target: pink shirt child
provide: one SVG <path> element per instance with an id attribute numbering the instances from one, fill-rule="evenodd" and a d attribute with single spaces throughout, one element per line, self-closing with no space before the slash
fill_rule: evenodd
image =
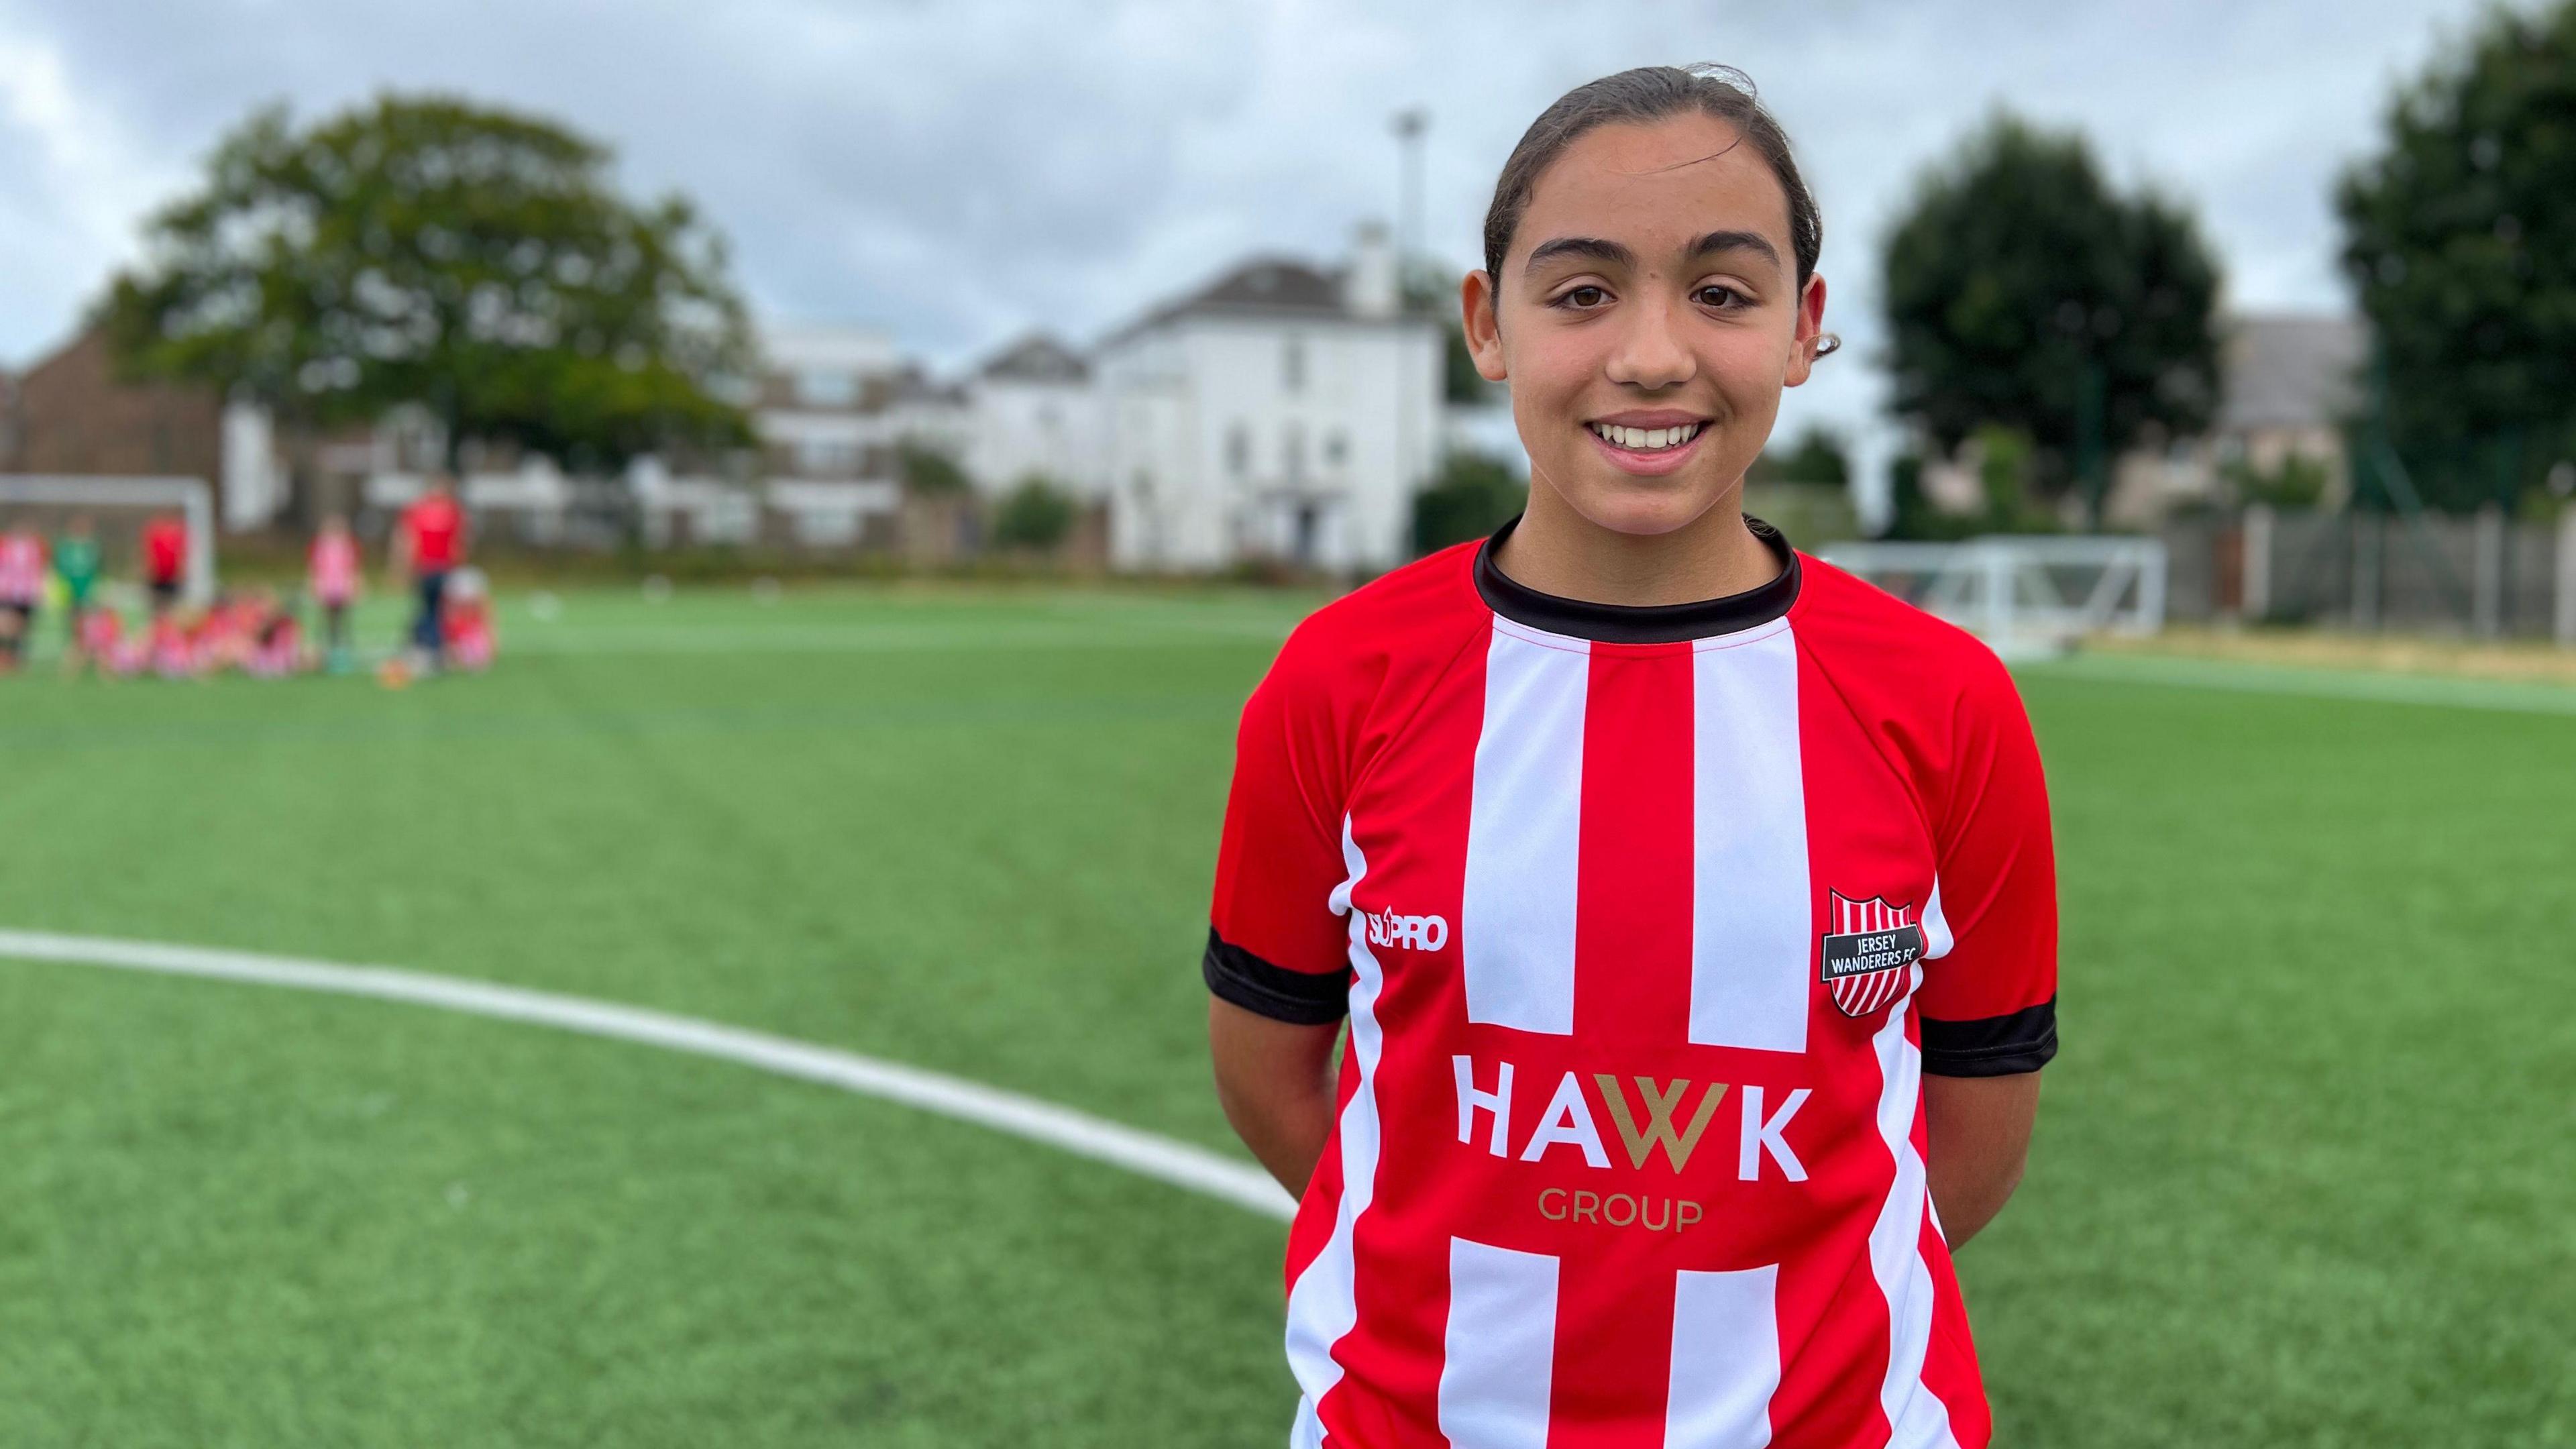
<path id="1" fill-rule="evenodd" d="M 46 552 L 41 538 L 24 530 L 0 534 L 0 603 L 33 605 L 43 596 L 46 569 Z"/>
<path id="2" fill-rule="evenodd" d="M 314 538 L 309 557 L 310 584 L 315 598 L 326 605 L 348 604 L 356 591 L 360 567 L 357 545 L 353 537 L 345 531 L 326 531 Z"/>

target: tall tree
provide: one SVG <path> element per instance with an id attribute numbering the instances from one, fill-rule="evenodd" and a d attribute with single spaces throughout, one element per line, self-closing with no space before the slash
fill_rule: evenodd
<path id="1" fill-rule="evenodd" d="M 282 107 L 256 113 L 217 146 L 203 186 L 149 222 L 146 261 L 115 279 L 102 313 L 121 355 L 136 373 L 201 380 L 273 407 L 287 422 L 322 427 L 373 420 L 400 403 L 424 406 L 444 424 L 451 469 L 466 439 L 510 440 L 576 464 L 610 464 L 677 441 L 728 445 L 748 440 L 745 415 L 722 396 L 726 379 L 746 374 L 750 354 L 743 306 L 727 281 L 724 243 L 678 196 L 637 205 L 615 191 L 606 149 L 550 122 L 444 97 L 384 97 L 299 129 Z"/>
<path id="2" fill-rule="evenodd" d="M 2536 486 L 2556 461 L 2576 455 L 2576 4 L 2536 14 L 2496 8 L 2464 42 L 2393 99 L 2383 149 L 2346 172 L 2335 195 L 2345 232 L 2342 260 L 2376 339 L 2378 361 L 2368 389 L 2380 421 L 2428 501 L 2462 507 Z"/>
<path id="3" fill-rule="evenodd" d="M 2158 434 L 2188 436 L 2208 426 L 2218 395 L 2217 265 L 2185 209 L 2152 193 L 2117 194 L 2079 135 L 2050 133 L 2002 115 L 1970 139 L 1952 161 L 1926 177 L 1887 245 L 1884 295 L 1892 338 L 1893 408 L 1946 453 L 1987 424 L 2017 430 L 2033 445 L 2029 479 L 2043 496 L 2062 496 L 2078 483 L 2102 484 L 2116 455 Z"/>

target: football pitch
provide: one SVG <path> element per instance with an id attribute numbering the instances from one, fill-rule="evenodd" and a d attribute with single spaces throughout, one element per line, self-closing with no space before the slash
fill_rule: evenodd
<path id="1" fill-rule="evenodd" d="M 15 1445 L 1265 1445 L 1284 1443 L 1293 1395 L 1279 1350 L 1281 1223 L 1243 1206 L 932 1112 L 700 1056 L 405 1004 L 24 959 L 0 959 L 0 1443 Z M 1309 597 L 925 588 L 574 594 L 542 608 L 505 598 L 496 671 L 387 691 L 366 680 L 0 681 L 0 927 L 409 968 L 675 1013 L 967 1078 L 1241 1159 L 1209 1091 L 1197 962 L 1236 709 Z M 2053 786 L 2065 907 L 2061 1031 L 2028 1182 L 1959 1262 L 2005 1446 L 2576 1445 L 2576 691 L 2087 658 L 2022 673 Z"/>

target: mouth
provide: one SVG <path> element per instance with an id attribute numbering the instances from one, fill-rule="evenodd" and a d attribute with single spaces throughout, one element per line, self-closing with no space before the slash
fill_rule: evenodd
<path id="1" fill-rule="evenodd" d="M 1636 428 L 1596 422 L 1585 425 L 1594 435 L 1613 448 L 1635 453 L 1657 453 L 1684 447 L 1705 429 L 1706 423 L 1695 421 L 1663 428 Z"/>
<path id="2" fill-rule="evenodd" d="M 1605 421 L 1588 422 L 1583 426 L 1608 462 L 1632 476 L 1658 476 L 1678 471 L 1697 452 L 1697 446 L 1710 429 L 1706 419 L 1655 420 L 1666 424 L 1659 427 L 1637 427 Z"/>

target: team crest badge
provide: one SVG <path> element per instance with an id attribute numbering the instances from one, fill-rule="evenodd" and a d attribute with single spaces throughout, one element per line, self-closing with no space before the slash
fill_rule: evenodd
<path id="1" fill-rule="evenodd" d="M 1905 994 L 1913 966 L 1922 959 L 1925 945 L 1917 906 L 1893 906 L 1880 897 L 1854 901 L 1833 890 L 1830 894 L 1831 922 L 1822 940 L 1821 971 L 1836 1007 L 1850 1018 L 1866 1018 L 1884 1009 Z"/>

